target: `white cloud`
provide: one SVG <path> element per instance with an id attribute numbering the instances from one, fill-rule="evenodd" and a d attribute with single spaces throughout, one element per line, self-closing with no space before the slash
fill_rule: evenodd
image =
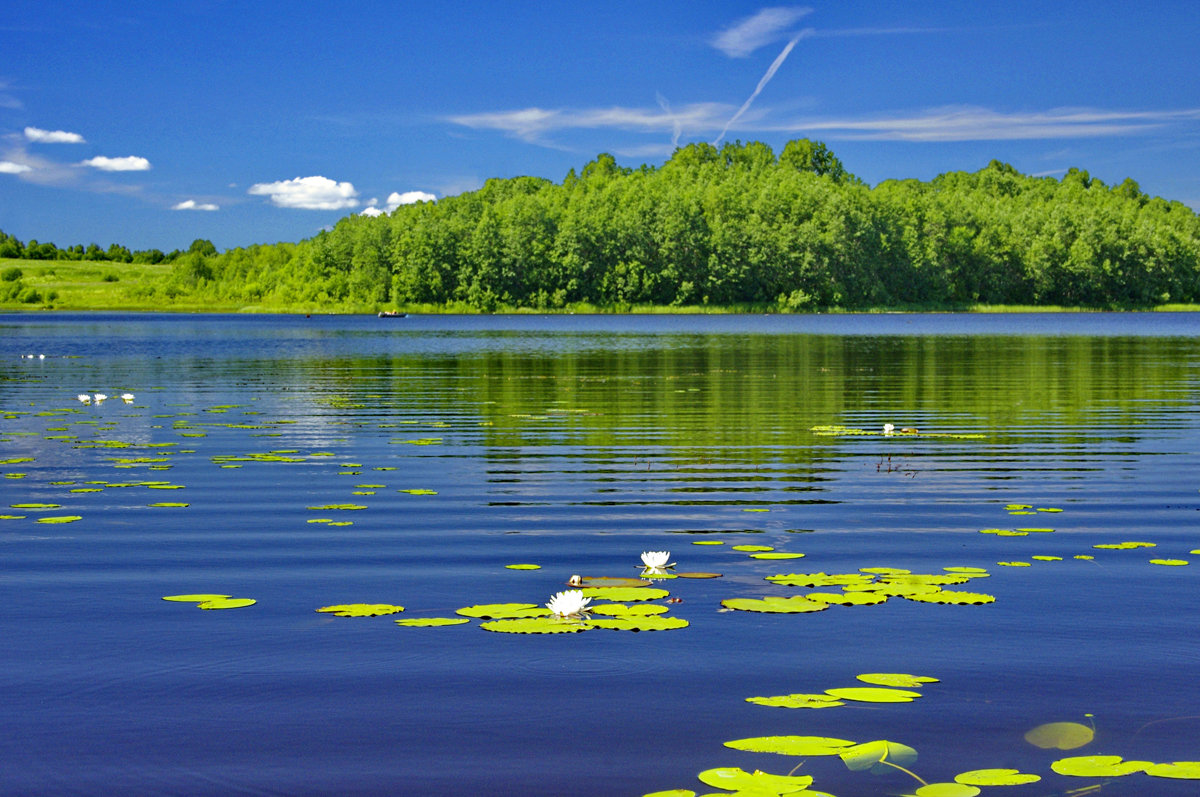
<path id="1" fill-rule="evenodd" d="M 255 184 L 248 189 L 248 194 L 268 196 L 273 204 L 279 207 L 316 210 L 335 210 L 355 207 L 359 205 L 357 189 L 349 182 L 336 182 L 323 176 L 296 177 L 290 180 Z"/>
<path id="2" fill-rule="evenodd" d="M 172 206 L 172 210 L 188 210 L 211 211 L 215 211 L 219 210 L 219 206 L 211 203 L 197 203 L 195 200 L 189 199 Z"/>
<path id="3" fill-rule="evenodd" d="M 9 161 L 0 161 L 0 174 L 20 174 L 28 172 L 32 170 L 30 166 Z"/>
<path id="4" fill-rule="evenodd" d="M 413 190 L 402 193 L 393 191 L 387 198 L 387 202 L 384 208 L 377 208 L 378 199 L 373 199 L 368 202 L 368 206 L 359 214 L 370 217 L 376 217 L 396 210 L 399 206 L 424 201 L 433 202 L 438 198 L 433 194 L 426 192 Z"/>
<path id="5" fill-rule="evenodd" d="M 437 197 L 430 193 L 415 190 L 402 193 L 394 192 L 389 195 L 387 201 L 387 208 L 389 212 L 402 205 L 425 201 L 436 201 Z"/>
<path id="6" fill-rule="evenodd" d="M 80 165 L 92 167 L 104 171 L 114 172 L 129 171 L 145 171 L 151 168 L 150 162 L 145 158 L 134 156 L 112 158 L 103 156 L 98 156 L 82 161 Z"/>
<path id="7" fill-rule="evenodd" d="M 84 137 L 80 134 L 61 130 L 51 131 L 33 127 L 25 127 L 24 133 L 27 140 L 37 143 L 86 143 Z"/>
<path id="8" fill-rule="evenodd" d="M 812 12 L 812 8 L 802 7 L 772 7 L 762 9 L 754 15 L 744 19 L 717 35 L 712 41 L 712 45 L 730 57 L 746 57 L 759 48 L 777 41 L 791 38 L 796 33 L 792 28 L 800 19 Z"/>

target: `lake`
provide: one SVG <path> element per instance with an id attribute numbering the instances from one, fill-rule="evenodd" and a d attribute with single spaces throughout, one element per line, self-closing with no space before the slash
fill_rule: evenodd
<path id="1" fill-rule="evenodd" d="M 0 794 L 640 795 L 671 790 L 722 792 L 696 776 L 719 767 L 812 777 L 814 794 L 905 794 L 973 770 L 1007 768 L 1040 780 L 982 792 L 1026 797 L 1100 786 L 1100 795 L 1195 795 L 1196 782 L 1147 774 L 1059 774 L 1055 761 L 1102 754 L 1158 764 L 1200 760 L 1200 316 L 1077 313 L 1016 315 L 290 317 L 90 314 L 0 315 L 0 678 Z M 643 551 L 670 551 L 670 576 L 621 601 L 685 623 L 561 621 L 580 633 L 507 633 L 519 624 L 458 615 L 464 607 L 511 603 L 542 606 L 574 576 L 637 578 Z M 842 740 L 800 756 L 727 748 L 727 741 L 780 735 Z M 404 606 L 401 613 L 349 618 L 316 609 L 351 604 Z M 224 595 L 256 602 L 215 611 L 165 596 Z M 765 580 L 781 574 L 845 576 L 840 583 L 804 587 Z M 877 685 L 859 675 L 919 675 L 917 686 Z M 822 694 L 796 709 L 748 699 Z M 794 614 L 754 610 L 815 602 L 828 608 Z M 396 624 L 429 617 L 470 620 L 437 628 Z M 1049 743 L 1031 744 L 1025 734 L 1051 722 Z"/>

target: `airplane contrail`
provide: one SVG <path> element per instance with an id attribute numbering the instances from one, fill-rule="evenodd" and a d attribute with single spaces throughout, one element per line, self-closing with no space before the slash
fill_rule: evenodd
<path id="1" fill-rule="evenodd" d="M 756 98 L 770 81 L 781 66 L 799 40 L 813 34 L 813 29 L 805 29 L 795 35 L 785 46 L 781 52 L 774 60 L 758 83 L 754 91 L 733 116 L 728 121 L 719 135 L 712 143 L 715 147 L 723 139 L 731 126 L 745 113 Z"/>

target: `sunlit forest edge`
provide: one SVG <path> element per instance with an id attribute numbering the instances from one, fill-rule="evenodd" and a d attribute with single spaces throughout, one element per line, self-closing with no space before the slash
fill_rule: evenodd
<path id="1" fill-rule="evenodd" d="M 1200 216 L 1184 204 L 1146 195 L 1132 178 L 1112 187 L 1076 168 L 1060 178 L 1027 176 L 996 160 L 976 172 L 948 172 L 929 180 L 888 180 L 872 187 L 855 177 L 823 143 L 802 139 L 789 142 L 778 155 L 764 143 L 688 144 L 661 166 L 624 167 L 603 153 L 558 183 L 532 176 L 488 180 L 480 190 L 399 207 L 387 215 L 351 215 L 310 239 L 219 250 L 203 238 L 173 252 L 21 241 L 0 231 L 0 308 L 19 309 L 289 312 L 814 312 L 875 310 L 1098 309 L 1193 309 L 1200 300 Z"/>

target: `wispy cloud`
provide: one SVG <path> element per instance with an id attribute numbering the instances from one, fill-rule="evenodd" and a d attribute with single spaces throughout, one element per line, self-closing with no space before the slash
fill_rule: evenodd
<path id="1" fill-rule="evenodd" d="M 752 16 L 743 19 L 716 35 L 712 41 L 714 47 L 731 57 L 746 57 L 761 47 L 780 41 L 789 39 L 795 35 L 794 27 L 798 21 L 812 12 L 810 7 L 771 7 L 762 9 Z"/>
<path id="2" fill-rule="evenodd" d="M 25 127 L 24 132 L 25 138 L 30 141 L 36 143 L 87 143 L 82 135 L 77 133 L 59 130 L 51 131 L 33 127 Z"/>
<path id="3" fill-rule="evenodd" d="M 1145 111 L 1119 111 L 1089 108 L 1063 108 L 1040 111 L 1006 113 L 986 108 L 954 106 L 928 109 L 917 112 L 854 118 L 798 119 L 778 124 L 760 125 L 760 130 L 795 133 L 812 133 L 843 140 L 882 140 L 920 142 L 936 142 L 1113 137 L 1143 135 L 1174 125 L 1200 120 L 1200 109 Z"/>
<path id="4" fill-rule="evenodd" d="M 191 199 L 189 199 L 178 203 L 170 209 L 175 210 L 219 211 L 219 206 L 212 203 L 199 203 Z"/>
<path id="5" fill-rule="evenodd" d="M 10 161 L 0 161 L 0 174 L 21 174 L 26 173 L 32 170 L 30 166 L 23 164 Z"/>
<path id="6" fill-rule="evenodd" d="M 357 191 L 350 182 L 338 182 L 322 176 L 310 176 L 275 182 L 254 184 L 248 190 L 249 195 L 269 196 L 271 202 L 278 207 L 313 210 L 336 210 L 356 207 L 360 204 Z"/>
<path id="7" fill-rule="evenodd" d="M 668 112 L 661 107 L 657 109 L 614 106 L 606 108 L 584 109 L 553 109 L 529 108 L 506 111 L 459 115 L 446 117 L 446 121 L 473 129 L 494 130 L 533 143 L 550 145 L 544 138 L 550 133 L 569 130 L 619 130 L 644 133 L 674 132 L 677 126 L 706 131 L 718 129 L 733 109 L 730 105 L 722 103 L 694 103 Z"/>
<path id="8" fill-rule="evenodd" d="M 97 156 L 80 162 L 80 165 L 90 167 L 109 172 L 144 171 L 151 169 L 151 164 L 146 158 L 135 156 L 118 157 L 114 158 L 102 156 Z"/>

